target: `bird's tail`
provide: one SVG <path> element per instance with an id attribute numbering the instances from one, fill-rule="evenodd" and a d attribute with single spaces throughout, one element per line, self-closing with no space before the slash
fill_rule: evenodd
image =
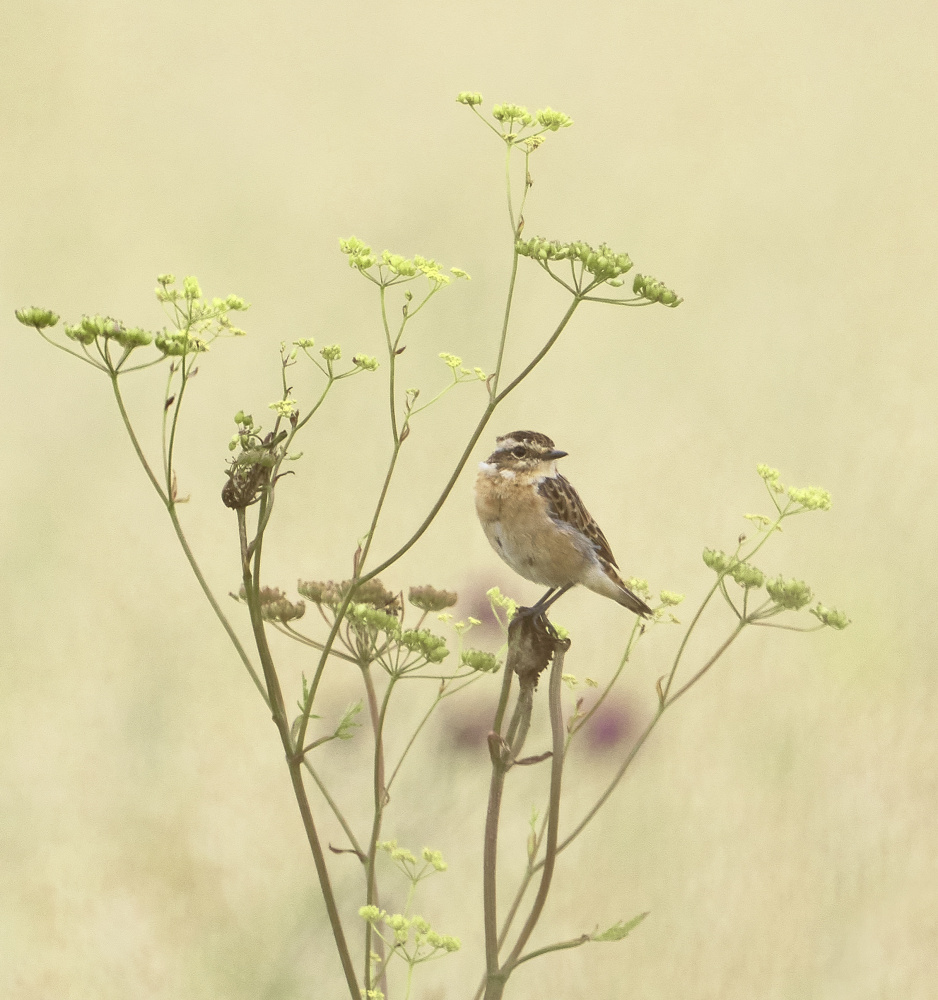
<path id="1" fill-rule="evenodd" d="M 643 618 L 651 617 L 653 611 L 646 603 L 623 584 L 622 588 L 616 599 L 619 603 Z"/>

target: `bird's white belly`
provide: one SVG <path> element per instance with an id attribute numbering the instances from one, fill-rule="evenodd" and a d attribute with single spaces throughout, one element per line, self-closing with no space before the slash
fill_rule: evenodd
<path id="1" fill-rule="evenodd" d="M 500 520 L 494 520 L 483 526 L 492 546 L 509 566 L 523 578 L 548 587 L 557 587 L 579 582 L 590 560 L 571 533 L 561 530 L 553 522 L 519 523 L 515 521 L 509 525 Z"/>

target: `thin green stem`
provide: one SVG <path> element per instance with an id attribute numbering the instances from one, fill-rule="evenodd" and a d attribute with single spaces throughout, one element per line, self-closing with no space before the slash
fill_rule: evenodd
<path id="1" fill-rule="evenodd" d="M 374 807 L 373 822 L 366 863 L 366 903 L 371 906 L 377 897 L 377 888 L 375 878 L 375 867 L 378 841 L 380 836 L 384 808 L 386 801 L 386 790 L 384 786 L 384 765 L 383 730 L 392 691 L 397 679 L 392 675 L 387 686 L 375 726 L 374 737 L 374 759 L 373 772 L 374 794 Z M 372 927 L 370 921 L 365 921 L 364 959 L 364 990 L 372 989 L 371 947 L 372 937 Z"/>
<path id="2" fill-rule="evenodd" d="M 507 395 L 511 392 L 524 380 L 546 355 L 554 345 L 560 336 L 582 300 L 578 295 L 573 300 L 556 328 L 548 340 L 534 358 L 509 384 L 506 388 L 494 396 L 495 403 L 501 403 Z"/>
<path id="3" fill-rule="evenodd" d="M 633 746 L 603 793 L 593 806 L 565 839 L 558 845 L 557 852 L 562 852 L 577 837 L 610 797 L 639 751 L 663 715 L 664 711 L 700 679 L 726 651 L 739 635 L 747 622 L 739 622 L 730 635 L 692 679 L 661 705 L 644 731 Z M 540 867 L 541 862 L 535 868 Z"/>
<path id="4" fill-rule="evenodd" d="M 678 667 L 691 635 L 702 616 L 705 609 L 720 586 L 727 573 L 723 572 L 717 576 L 716 580 L 704 599 L 687 629 L 682 639 L 667 679 L 661 691 L 661 699 L 666 701 Z M 741 541 L 734 554 L 733 559 L 740 563 L 748 561 L 756 554 L 778 528 L 781 522 L 786 517 L 787 505 L 784 510 L 779 507 L 779 516 L 776 520 L 765 532 L 763 536 L 755 546 L 745 555 L 740 558 Z"/>
<path id="5" fill-rule="evenodd" d="M 306 758 L 304 758 L 304 765 L 316 784 L 346 835 L 352 848 L 360 858 L 364 856 L 361 848 L 350 826 L 341 810 L 328 791 L 327 787 Z"/>
<path id="6" fill-rule="evenodd" d="M 482 675 L 478 675 L 453 688 L 439 693 L 414 730 L 404 748 L 398 761 L 387 780 L 386 789 L 390 790 L 401 767 L 424 726 L 443 699 L 457 693 L 477 681 Z"/>
<path id="7" fill-rule="evenodd" d="M 669 697 L 664 707 L 669 707 L 701 678 L 723 654 L 739 635 L 749 622 L 745 619 L 741 619 L 732 633 L 704 665 L 685 684 Z"/>
<path id="8" fill-rule="evenodd" d="M 53 339 L 46 334 L 43 329 L 36 327 L 37 331 L 44 340 L 54 347 L 82 361 L 91 365 L 99 370 L 106 372 L 108 371 L 106 367 L 100 364 L 86 354 L 80 354 Z"/>
<path id="9" fill-rule="evenodd" d="M 389 412 L 393 443 L 396 451 L 399 444 L 396 409 L 395 372 L 396 368 L 396 352 L 397 344 L 392 341 L 387 315 L 386 304 L 386 286 L 382 283 L 379 288 L 380 305 L 383 328 L 385 332 L 389 363 Z"/>
<path id="10" fill-rule="evenodd" d="M 169 505 L 169 499 L 156 478 L 143 452 L 132 425 L 123 401 L 118 382 L 117 374 L 111 374 L 110 379 L 112 388 L 122 420 L 136 454 L 147 476 L 164 505 Z"/>
<path id="11" fill-rule="evenodd" d="M 574 948 L 589 942 L 592 938 L 587 934 L 583 934 L 576 938 L 546 946 L 540 948 L 527 953 L 517 960 L 514 967 L 517 968 L 520 964 L 541 956 L 552 952 Z"/>
<path id="12" fill-rule="evenodd" d="M 256 547 L 254 558 L 254 573 L 243 541 L 242 546 L 242 575 L 256 646 L 262 665 L 271 713 L 287 759 L 294 792 L 314 861 L 331 928 L 352 1000 L 360 1000 L 360 992 L 333 891 L 326 861 L 303 782 L 300 757 L 295 754 L 281 688 L 267 641 L 259 598 L 258 576 L 260 568 L 261 546 Z M 243 509 L 238 509 L 239 533 L 245 539 L 243 525 L 245 514 Z"/>
<path id="13" fill-rule="evenodd" d="M 505 163 L 506 185 L 507 205 L 513 239 L 517 238 L 518 233 L 518 229 L 513 210 L 511 176 L 511 163 L 512 143 L 506 140 L 506 152 Z"/>
<path id="14" fill-rule="evenodd" d="M 164 491 L 152 470 L 143 452 L 126 410 L 116 375 L 112 375 L 110 380 L 122 421 L 143 469 L 168 513 L 174 530 L 180 545 L 194 575 L 211 607 L 234 647 L 257 689 L 267 703 L 268 697 L 265 687 L 240 641 L 209 587 L 190 547 L 176 512 L 176 505 Z"/>

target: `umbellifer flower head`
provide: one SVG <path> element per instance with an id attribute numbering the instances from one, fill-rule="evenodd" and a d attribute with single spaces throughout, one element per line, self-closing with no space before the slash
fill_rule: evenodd
<path id="1" fill-rule="evenodd" d="M 408 592 L 408 600 L 416 607 L 427 612 L 438 612 L 456 604 L 459 596 L 454 592 L 439 590 L 430 585 L 416 587 L 411 587 Z"/>

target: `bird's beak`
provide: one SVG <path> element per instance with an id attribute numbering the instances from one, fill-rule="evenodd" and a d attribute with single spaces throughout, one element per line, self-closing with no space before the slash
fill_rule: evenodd
<path id="1" fill-rule="evenodd" d="M 544 456 L 549 460 L 555 460 L 567 456 L 568 454 L 567 452 L 560 450 L 552 450 Z"/>

